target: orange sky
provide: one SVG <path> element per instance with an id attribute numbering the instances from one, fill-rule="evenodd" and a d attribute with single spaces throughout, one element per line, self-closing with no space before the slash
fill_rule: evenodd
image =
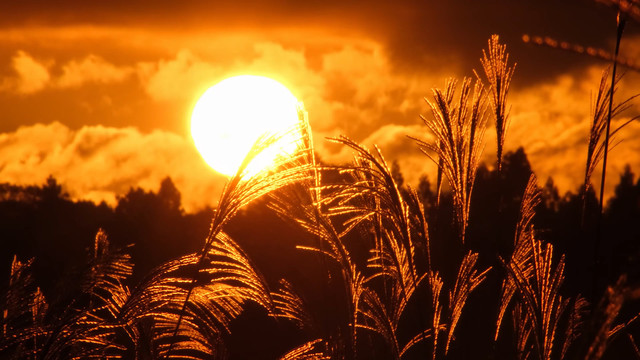
<path id="1" fill-rule="evenodd" d="M 0 10 L 0 182 L 39 184 L 50 174 L 55 175 L 73 197 L 112 202 L 132 186 L 156 190 L 162 178 L 170 175 L 182 192 L 186 210 L 213 204 L 225 180 L 206 167 L 193 147 L 188 132 L 189 114 L 196 99 L 206 88 L 231 75 L 245 73 L 270 76 L 286 85 L 306 105 L 322 159 L 333 161 L 348 160 L 348 153 L 322 140 L 327 136 L 346 135 L 368 145 L 378 144 L 388 160 L 398 160 L 409 182 L 415 182 L 421 174 L 433 172 L 433 167 L 405 135 L 427 136 L 418 115 L 428 113 L 423 99 L 433 87 L 441 87 L 447 77 L 468 75 L 480 67 L 479 59 L 490 35 L 497 32 L 506 43 L 513 59 L 518 62 L 511 95 L 511 122 L 506 141 L 507 150 L 524 146 L 540 179 L 553 176 L 563 191 L 575 188 L 583 176 L 590 97 L 606 64 L 582 56 L 524 44 L 520 39 L 525 32 L 610 49 L 615 28 L 615 12 L 593 1 L 483 1 L 307 2 L 267 1 L 216 2 L 124 1 L 92 2 L 69 0 L 60 2 L 38 1 L 4 2 Z M 611 169 L 617 174 L 627 162 L 640 172 L 640 122 L 633 123 L 619 135 L 624 140 L 612 153 Z M 629 24 L 621 49 L 626 57 L 640 58 L 639 24 Z M 625 96 L 639 91 L 639 74 L 629 71 L 619 90 Z M 494 131 L 489 127 L 485 155 L 491 159 L 495 156 Z M 612 175 L 610 185 L 618 181 Z"/>

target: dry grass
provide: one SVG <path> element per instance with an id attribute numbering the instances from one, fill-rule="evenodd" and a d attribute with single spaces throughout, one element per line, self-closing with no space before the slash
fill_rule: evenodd
<path id="1" fill-rule="evenodd" d="M 455 223 L 461 251 L 448 260 L 457 265 L 454 272 L 439 268 L 433 259 L 452 254 L 434 253 L 430 231 L 422 200 L 415 190 L 398 186 L 380 148 L 370 150 L 346 137 L 331 140 L 353 151 L 353 163 L 341 166 L 322 166 L 317 163 L 307 117 L 301 117 L 300 152 L 278 164 L 277 171 L 266 171 L 246 179 L 244 172 L 252 157 L 276 140 L 261 139 L 222 193 L 201 251 L 162 264 L 131 290 L 123 284 L 131 274 L 132 266 L 128 254 L 111 249 L 106 234 L 98 231 L 81 287 L 82 299 L 54 314 L 30 274 L 31 262 L 13 261 L 8 290 L 3 298 L 0 351 L 29 358 L 227 359 L 225 340 L 235 319 L 243 312 L 248 302 L 256 304 L 277 321 L 292 321 L 307 337 L 300 345 L 284 353 L 280 359 L 361 359 L 384 347 L 384 357 L 400 359 L 413 357 L 443 359 L 452 355 L 457 332 L 474 291 L 490 276 L 500 276 L 498 272 L 481 266 L 483 257 L 496 255 L 473 252 L 465 241 L 473 189 L 483 147 L 487 104 L 489 98 L 496 123 L 499 170 L 508 120 L 506 98 L 514 67 L 509 65 L 506 49 L 494 35 L 481 61 L 490 86 L 487 93 L 479 82 L 463 79 L 458 93 L 456 80 L 448 80 L 444 90 L 434 89 L 430 117 L 423 117 L 424 124 L 435 137 L 433 143 L 413 138 L 446 177 L 452 191 L 454 210 L 450 222 Z M 497 313 L 494 341 L 499 341 L 506 317 L 513 322 L 513 348 L 518 359 L 565 359 L 571 354 L 583 355 L 585 359 L 600 359 L 612 341 L 636 319 L 616 326 L 623 303 L 637 292 L 621 283 L 609 289 L 598 311 L 592 310 L 582 296 L 569 297 L 562 294 L 566 262 L 553 245 L 539 240 L 532 222 L 541 197 L 535 176 L 531 176 L 522 197 L 511 256 L 499 259 L 504 270 L 500 301 L 494 305 Z M 223 230 L 240 209 L 262 197 L 268 197 L 269 206 L 287 221 L 305 231 L 309 239 L 297 248 L 317 254 L 327 288 L 334 286 L 344 300 L 335 314 L 341 318 L 330 328 L 309 309 L 290 281 L 282 279 L 274 292 L 243 248 Z M 605 151 L 606 95 L 613 92 L 606 84 L 604 75 L 595 103 L 585 180 L 587 186 L 595 165 Z M 368 250 L 365 260 L 356 259 L 353 243 Z M 613 108 L 614 116 L 629 106 L 627 100 Z M 593 321 L 595 332 L 589 335 L 583 328 Z M 583 350 L 574 350 L 578 344 L 589 344 Z M 637 352 L 633 335 L 627 334 Z M 451 239 L 436 239 L 443 244 Z"/>
<path id="2" fill-rule="evenodd" d="M 605 144 L 605 135 L 608 118 L 608 102 L 611 96 L 615 95 L 616 87 L 611 91 L 609 70 L 604 70 L 600 82 L 595 98 L 592 102 L 591 115 L 592 120 L 590 128 L 587 152 L 587 159 L 585 171 L 584 186 L 583 194 L 587 193 L 591 187 L 591 177 L 597 166 L 602 160 L 604 156 Z M 612 110 L 611 117 L 615 118 L 631 107 L 631 102 L 638 96 L 634 96 L 618 103 L 614 103 Z M 615 135 L 624 127 L 637 118 L 631 118 L 618 125 L 610 132 L 609 141 L 610 146 L 615 146 Z M 622 77 L 618 77 L 614 83 L 616 86 Z"/>
<path id="3" fill-rule="evenodd" d="M 497 144 L 497 166 L 499 172 L 502 168 L 502 159 L 505 137 L 508 126 L 507 96 L 516 65 L 509 66 L 509 55 L 506 50 L 506 45 L 500 44 L 498 35 L 492 35 L 488 43 L 488 52 L 483 51 L 483 55 L 481 61 L 486 78 L 489 84 L 490 102 L 495 121 Z"/>
<path id="4" fill-rule="evenodd" d="M 432 112 L 432 117 L 422 117 L 425 124 L 436 139 L 434 144 L 412 137 L 417 143 L 420 149 L 437 164 L 448 180 L 454 199 L 455 218 L 459 231 L 460 240 L 463 244 L 469 219 L 469 213 L 472 191 L 483 148 L 483 142 L 486 125 L 486 96 L 481 84 L 476 82 L 472 90 L 471 79 L 464 78 L 458 98 L 454 99 L 456 91 L 457 80 L 452 79 L 448 80 L 445 86 L 445 90 L 433 89 L 433 101 L 426 100 Z"/>

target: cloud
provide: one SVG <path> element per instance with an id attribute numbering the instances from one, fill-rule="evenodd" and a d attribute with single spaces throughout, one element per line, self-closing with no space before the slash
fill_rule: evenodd
<path id="1" fill-rule="evenodd" d="M 379 146 L 389 161 L 397 160 L 405 171 L 408 182 L 417 181 L 420 175 L 435 172 L 430 162 L 406 136 L 429 137 L 419 115 L 428 113 L 423 97 L 429 94 L 429 87 L 443 85 L 447 76 L 419 73 L 411 74 L 399 73 L 395 71 L 381 44 L 361 39 L 347 44 L 333 44 L 315 53 L 317 60 L 314 64 L 308 58 L 308 49 L 267 42 L 255 43 L 252 54 L 229 64 L 218 64 L 187 50 L 179 51 L 175 57 L 140 66 L 144 88 L 151 97 L 159 101 L 193 98 L 193 89 L 202 89 L 226 76 L 242 72 L 270 76 L 281 81 L 303 100 L 309 115 L 314 134 L 316 149 L 323 160 L 331 162 L 350 161 L 351 155 L 347 148 L 325 141 L 326 137 L 344 135 L 371 147 L 375 144 Z"/>
<path id="2" fill-rule="evenodd" d="M 61 75 L 54 77 L 54 62 L 47 63 L 36 60 L 27 52 L 20 50 L 12 58 L 12 65 L 15 75 L 6 77 L 3 82 L 0 90 L 11 91 L 27 95 L 31 95 L 49 88 L 77 88 L 88 83 L 95 83 L 104 84 L 121 82 L 130 76 L 134 74 L 134 68 L 125 66 L 119 67 L 110 63 L 98 56 L 90 54 L 80 60 L 73 59 L 61 66 Z"/>
<path id="3" fill-rule="evenodd" d="M 56 80 L 57 86 L 64 88 L 71 87 L 79 87 L 88 82 L 101 83 L 121 82 L 133 73 L 133 68 L 129 67 L 118 67 L 95 55 L 89 55 L 81 60 L 72 60 L 62 66 L 62 75 Z"/>
<path id="4" fill-rule="evenodd" d="M 319 2 L 261 1 L 251 0 L 228 2 L 194 0 L 178 3 L 143 0 L 134 2 L 119 0 L 106 3 L 69 0 L 54 3 L 40 0 L 25 2 L 5 2 L 0 5 L 0 24 L 3 29 L 18 30 L 12 37 L 21 37 L 20 30 L 34 25 L 56 29 L 64 27 L 90 25 L 94 27 L 115 28 L 119 30 L 111 41 L 121 43 L 130 41 L 132 32 L 144 28 L 157 35 L 152 42 L 138 43 L 138 47 L 166 47 L 170 49 L 188 46 L 166 41 L 167 33 L 179 28 L 187 39 L 196 32 L 207 32 L 210 42 L 223 33 L 250 31 L 275 37 L 276 32 L 307 35 L 300 42 L 309 41 L 318 34 L 363 35 L 381 44 L 398 71 L 412 72 L 418 70 L 440 71 L 454 66 L 463 71 L 479 66 L 480 51 L 491 34 L 498 33 L 509 45 L 512 56 L 523 64 L 520 69 L 522 81 L 531 83 L 550 79 L 575 67 L 576 63 L 593 63 L 592 59 L 560 51 L 544 49 L 521 43 L 521 36 L 525 33 L 552 37 L 587 46 L 609 48 L 615 35 L 615 10 L 594 2 L 577 6 L 575 2 L 541 1 L 526 2 L 505 0 L 468 2 L 399 0 L 392 2 L 377 0 L 365 2 L 348 2 L 333 0 Z M 629 27 L 625 36 L 637 34 L 639 30 Z"/>
<path id="5" fill-rule="evenodd" d="M 348 15 L 355 11 L 346 5 L 331 4 L 317 15 L 311 15 L 312 4 L 305 4 L 300 11 L 310 16 L 295 20 L 288 18 L 279 25 L 265 16 L 266 25 L 225 27 L 219 26 L 186 29 L 180 33 L 148 28 L 142 23 L 129 27 L 94 26 L 87 28 L 62 27 L 56 28 L 0 30 L 0 47 L 19 43 L 25 49 L 37 48 L 35 39 L 45 42 L 56 41 L 71 59 L 57 60 L 57 66 L 35 59 L 24 51 L 16 54 L 44 68 L 48 77 L 30 88 L 35 100 L 17 107 L 8 95 L 0 100 L 11 106 L 12 116 L 6 118 L 14 123 L 40 121 L 44 109 L 71 128 L 72 137 L 79 137 L 85 123 L 103 123 L 105 129 L 118 130 L 111 126 L 134 125 L 139 136 L 157 138 L 150 130 L 156 128 L 167 135 L 171 131 L 186 135 L 188 115 L 198 95 L 224 77 L 246 72 L 270 76 L 282 82 L 304 101 L 313 127 L 317 149 L 325 161 L 341 162 L 350 159 L 348 151 L 324 141 L 325 137 L 343 134 L 368 145 L 378 144 L 389 161 L 398 159 L 408 180 L 424 172 L 430 173 L 431 164 L 404 135 L 427 136 L 418 114 L 429 115 L 422 97 L 431 95 L 430 88 L 443 86 L 446 76 L 459 76 L 479 66 L 478 59 L 490 33 L 499 31 L 508 44 L 512 59 L 518 62 L 511 95 L 511 122 L 506 141 L 507 151 L 524 146 L 539 177 L 553 176 L 563 190 L 573 190 L 582 178 L 588 128 L 589 94 L 597 87 L 600 68 L 586 65 L 592 60 L 573 54 L 521 44 L 521 32 L 546 35 L 597 46 L 606 46 L 610 37 L 604 33 L 590 38 L 599 28 L 598 22 L 569 29 L 567 35 L 523 19 L 524 9 L 539 6 L 511 4 L 498 9 L 493 5 L 422 2 L 418 11 L 403 1 L 390 8 L 374 3 L 363 11 L 369 20 L 355 19 L 349 24 Z M 634 141 L 625 141 L 612 152 L 612 175 L 627 161 L 636 164 L 639 157 L 628 151 L 636 146 Z M 104 98 L 108 114 L 69 111 L 69 103 L 83 101 L 90 109 L 98 104 Z M 495 156 L 495 134 L 490 127 L 486 135 L 485 157 L 492 162 Z M 637 52 L 640 37 L 627 33 L 623 47 L 630 55 Z M 637 121 L 622 132 L 620 138 L 629 139 L 638 138 Z M 552 22 L 564 25 L 562 12 L 551 12 L 552 20 L 544 21 L 547 26 Z M 492 9 L 491 19 L 502 17 L 503 22 L 495 26 L 480 14 Z M 341 10 L 335 17 L 336 27 L 327 27 L 333 5 Z M 120 186 L 95 186 L 92 191 L 114 193 Z M 561 57 L 560 68 L 566 70 L 566 64 L 575 65 L 561 75 L 553 63 Z M 285 12 L 298 13 L 279 2 L 277 8 Z M 335 35 L 345 28 L 351 29 L 346 38 Z M 131 116 L 114 115 L 126 106 Z M 553 6 L 549 3 L 541 4 L 534 14 Z M 109 88 L 103 84 L 117 84 L 134 79 L 123 86 Z M 386 8 L 386 15 L 400 11 L 396 19 L 384 18 Z M 593 27 L 585 36 L 579 35 L 585 26 Z M 16 126 L 3 125 L 2 131 L 14 131 Z M 11 79 L 16 92 L 19 76 Z M 577 9 L 575 14 L 579 19 L 586 10 Z M 34 152 L 32 162 L 44 156 Z M 64 91 L 43 92 L 48 87 Z M 507 16 L 510 9 L 516 11 L 511 19 Z M 104 45 L 104 49 L 95 48 L 97 41 Z M 133 173 L 130 178 L 146 179 Z M 121 181 L 130 185 L 133 180 Z"/>
<path id="6" fill-rule="evenodd" d="M 562 193 L 576 190 L 583 182 L 590 120 L 590 99 L 597 89 L 602 73 L 602 66 L 591 66 L 582 71 L 558 76 L 553 79 L 531 86 L 512 89 L 509 99 L 511 106 L 509 127 L 506 138 L 506 151 L 511 151 L 524 147 L 534 171 L 542 183 L 548 177 L 552 177 Z M 436 167 L 426 156 L 418 151 L 415 143 L 405 136 L 409 135 L 426 140 L 433 138 L 419 119 L 413 124 L 400 121 L 385 123 L 379 119 L 376 128 L 359 140 L 372 150 L 374 144 L 380 148 L 387 161 L 398 161 L 408 182 L 414 186 L 423 173 L 434 179 Z M 635 139 L 640 139 L 640 121 L 636 120 L 619 132 L 614 143 L 619 143 L 611 150 L 608 162 L 608 176 L 605 191 L 607 197 L 611 195 L 626 164 L 631 165 L 632 169 L 640 169 L 640 143 Z M 621 101 L 633 95 L 640 78 L 639 74 L 627 73 L 618 86 L 616 101 Z M 491 167 L 495 162 L 495 132 L 493 122 L 489 116 L 483 159 Z M 631 117 L 640 114 L 640 106 L 636 104 L 612 124 L 614 128 Z M 338 149 L 334 158 L 346 158 L 350 152 L 345 149 Z M 599 187 L 600 169 L 592 176 L 592 183 Z M 385 86 L 389 86 L 403 77 L 390 77 Z M 424 104 L 420 111 L 424 116 L 432 116 Z M 382 89 L 378 88 L 371 93 L 381 93 Z M 418 89 L 406 94 L 417 94 Z M 356 96 L 356 91 L 350 91 L 351 95 Z"/>
<path id="7" fill-rule="evenodd" d="M 179 102 L 193 106 L 193 102 L 205 89 L 226 77 L 244 73 L 267 76 L 284 83 L 305 104 L 320 148 L 324 156 L 332 156 L 333 148 L 321 140 L 326 136 L 346 135 L 359 141 L 364 139 L 383 125 L 398 123 L 404 125 L 419 123 L 419 110 L 423 103 L 422 96 L 431 82 L 431 77 L 420 74 L 409 75 L 395 74 L 380 45 L 370 41 L 360 41 L 353 44 L 333 44 L 322 51 L 316 51 L 317 62 L 313 63 L 309 60 L 309 49 L 302 47 L 288 47 L 270 42 L 255 43 L 250 54 L 227 63 L 218 63 L 188 50 L 181 50 L 173 58 L 165 59 L 152 63 L 139 64 L 138 69 L 143 86 L 149 96 L 159 102 Z"/>
<path id="8" fill-rule="evenodd" d="M 42 184 L 49 175 L 56 177 L 74 199 L 85 199 L 97 202 L 104 201 L 113 205 L 118 195 L 124 195 L 132 186 L 155 191 L 164 177 L 170 176 L 182 194 L 183 206 L 189 211 L 214 205 L 225 181 L 223 177 L 215 174 L 203 161 L 190 141 L 172 133 L 161 131 L 156 131 L 146 134 L 132 128 L 116 128 L 100 126 L 86 126 L 77 130 L 72 130 L 62 124 L 55 122 L 47 125 L 39 124 L 20 128 L 14 132 L 0 134 L 0 181 L 22 185 L 31 184 Z"/>
<path id="9" fill-rule="evenodd" d="M 18 51 L 12 59 L 12 67 L 18 77 L 7 81 L 5 87 L 9 87 L 22 94 L 31 94 L 39 91 L 45 88 L 48 84 L 50 80 L 50 76 L 48 68 L 46 65 L 36 60 L 24 51 Z"/>
<path id="10" fill-rule="evenodd" d="M 214 85 L 223 73 L 222 69 L 212 63 L 202 60 L 190 51 L 185 49 L 178 52 L 175 59 L 165 60 L 161 60 L 156 63 L 142 63 L 138 65 L 138 70 L 144 87 L 149 95 L 154 99 L 158 101 L 189 99 L 195 97 L 194 92 L 200 94 L 206 90 L 207 86 Z"/>
<path id="11" fill-rule="evenodd" d="M 551 176 L 562 192 L 576 189 L 583 181 L 585 168 L 590 120 L 591 99 L 597 89 L 602 73 L 602 66 L 592 66 L 579 73 L 559 76 L 552 80 L 513 93 L 512 98 L 511 122 L 506 139 L 506 147 L 511 150 L 520 146 L 524 147 L 534 170 L 541 180 Z M 617 134 L 617 140 L 624 140 L 610 152 L 608 163 L 608 180 L 606 184 L 606 193 L 611 196 L 619 175 L 627 162 L 634 169 L 640 169 L 640 152 L 636 152 L 640 147 L 636 139 L 640 139 L 640 121 L 634 121 Z M 637 74 L 628 74 L 619 85 L 619 90 L 616 94 L 616 101 L 620 101 L 630 96 L 639 77 Z M 623 115 L 612 124 L 614 127 L 630 117 L 640 113 L 640 107 L 634 106 L 631 111 Z M 598 186 L 600 177 L 598 169 L 591 181 Z"/>

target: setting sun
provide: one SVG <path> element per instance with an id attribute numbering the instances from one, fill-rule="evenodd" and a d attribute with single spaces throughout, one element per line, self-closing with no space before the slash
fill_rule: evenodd
<path id="1" fill-rule="evenodd" d="M 528 1 L 206 1 L 0 1 L 0 319 L 0 359 L 271 359 L 510 360 L 595 360 L 640 359 L 640 0 Z"/>
<path id="2" fill-rule="evenodd" d="M 206 162 L 217 172 L 230 176 L 235 174 L 243 160 L 257 140 L 264 136 L 283 136 L 278 141 L 270 146 L 253 159 L 247 168 L 245 176 L 251 176 L 272 165 L 278 156 L 294 153 L 296 146 L 295 137 L 286 135 L 294 129 L 298 123 L 298 100 L 285 86 L 274 80 L 266 77 L 249 75 L 242 75 L 225 79 L 207 90 L 199 99 L 194 108 L 191 118 L 191 133 L 196 147 Z"/>

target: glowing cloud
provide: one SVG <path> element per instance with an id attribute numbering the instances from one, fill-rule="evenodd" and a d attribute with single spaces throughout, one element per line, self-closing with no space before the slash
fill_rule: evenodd
<path id="1" fill-rule="evenodd" d="M 12 66 L 17 75 L 12 87 L 18 92 L 24 94 L 30 94 L 42 90 L 48 83 L 50 79 L 50 75 L 47 66 L 36 60 L 24 51 L 18 51 L 16 55 L 12 59 Z"/>
<path id="2" fill-rule="evenodd" d="M 133 73 L 133 68 L 129 67 L 118 67 L 95 55 L 89 55 L 80 61 L 73 60 L 66 64 L 62 68 L 62 74 L 57 81 L 58 86 L 63 87 L 78 87 L 88 82 L 105 83 L 118 82 L 122 81 Z"/>
<path id="3" fill-rule="evenodd" d="M 132 186 L 155 191 L 163 178 L 169 175 L 181 192 L 185 210 L 192 211 L 207 206 L 213 206 L 225 179 L 213 173 L 196 152 L 190 141 L 172 133 L 161 131 L 144 134 L 133 128 L 118 128 L 99 126 L 87 126 L 74 131 L 59 123 L 52 123 L 47 125 L 39 124 L 27 127 L 22 127 L 15 132 L 0 134 L 0 181 L 21 185 L 42 184 L 49 175 L 56 177 L 74 199 L 85 199 L 97 202 L 104 201 L 114 206 L 118 195 L 124 195 Z"/>

